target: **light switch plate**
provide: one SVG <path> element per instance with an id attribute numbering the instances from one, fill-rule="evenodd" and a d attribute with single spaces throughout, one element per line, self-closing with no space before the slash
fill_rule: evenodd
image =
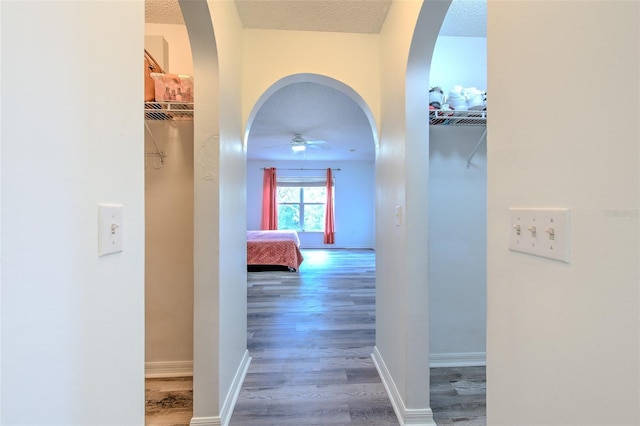
<path id="1" fill-rule="evenodd" d="M 570 259 L 570 210 L 566 208 L 510 208 L 510 215 L 511 219 L 510 226 L 510 233 L 509 250 L 516 251 L 569 263 Z"/>
<path id="2" fill-rule="evenodd" d="M 123 251 L 123 206 L 119 204 L 99 204 L 99 256 L 102 256 Z"/>

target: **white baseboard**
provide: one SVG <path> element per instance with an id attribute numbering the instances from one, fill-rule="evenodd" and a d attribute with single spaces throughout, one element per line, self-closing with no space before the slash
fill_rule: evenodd
<path id="1" fill-rule="evenodd" d="M 190 422 L 190 426 L 220 426 L 222 425 L 220 417 L 193 417 Z"/>
<path id="2" fill-rule="evenodd" d="M 193 375 L 193 361 L 168 361 L 164 362 L 145 362 L 145 377 L 148 378 L 181 377 Z"/>
<path id="3" fill-rule="evenodd" d="M 437 426 L 433 418 L 433 414 L 431 408 L 417 409 L 407 409 L 389 371 L 377 347 L 374 347 L 372 358 L 380 376 L 384 386 L 389 396 L 393 407 L 401 426 L 409 425 L 416 426 Z"/>
<path id="4" fill-rule="evenodd" d="M 251 361 L 248 350 L 244 354 L 233 380 L 224 402 L 223 402 L 220 416 L 198 417 L 193 417 L 190 422 L 190 426 L 226 426 L 229 424 L 234 409 L 243 383 Z"/>
<path id="5" fill-rule="evenodd" d="M 251 361 L 248 350 L 246 350 L 239 366 L 237 370 L 228 393 L 222 406 L 221 415 L 222 425 L 228 425 L 230 421 L 239 394 Z"/>
<path id="6" fill-rule="evenodd" d="M 438 353 L 430 354 L 429 359 L 430 363 L 430 367 L 455 367 L 478 366 L 486 366 L 486 352 L 471 352 L 467 353 Z"/>

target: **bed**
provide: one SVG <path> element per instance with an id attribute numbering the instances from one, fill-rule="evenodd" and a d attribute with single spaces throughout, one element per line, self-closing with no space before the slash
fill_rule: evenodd
<path id="1" fill-rule="evenodd" d="M 281 230 L 269 231 L 253 231 L 247 231 L 247 262 L 249 270 L 280 269 L 286 268 L 291 271 L 297 271 L 300 265 L 304 259 L 300 250 L 300 241 L 296 231 Z"/>

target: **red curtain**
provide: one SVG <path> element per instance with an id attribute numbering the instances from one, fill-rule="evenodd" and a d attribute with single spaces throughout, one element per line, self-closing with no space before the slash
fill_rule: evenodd
<path id="1" fill-rule="evenodd" d="M 330 168 L 327 169 L 326 188 L 326 205 L 325 220 L 324 243 L 327 244 L 335 244 L 335 235 L 334 237 L 335 229 L 334 219 L 333 196 L 333 186 L 332 173 Z"/>
<path id="2" fill-rule="evenodd" d="M 276 173 L 276 168 L 264 168 L 263 187 L 262 209 L 261 230 L 278 230 L 278 213 L 277 196 Z"/>

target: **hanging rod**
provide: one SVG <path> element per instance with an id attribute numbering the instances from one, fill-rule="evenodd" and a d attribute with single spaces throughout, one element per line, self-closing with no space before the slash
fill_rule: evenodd
<path id="1" fill-rule="evenodd" d="M 160 150 L 152 133 L 151 129 L 150 129 L 148 124 L 145 119 L 145 127 L 150 136 L 154 146 L 156 150 L 157 155 L 160 159 L 161 164 L 164 164 L 164 159 L 167 155 L 162 151 Z"/>
<path id="2" fill-rule="evenodd" d="M 482 135 L 478 141 L 472 153 L 467 162 L 466 167 L 466 168 L 470 168 L 471 164 L 471 161 L 477 152 L 478 149 L 483 140 L 486 139 L 487 130 L 486 127 Z"/>
<path id="3" fill-rule="evenodd" d="M 326 171 L 326 168 L 276 168 L 277 170 L 298 171 Z M 333 171 L 341 171 L 341 169 L 339 168 L 329 168 Z M 262 167 L 261 170 L 270 169 L 268 168 Z"/>

